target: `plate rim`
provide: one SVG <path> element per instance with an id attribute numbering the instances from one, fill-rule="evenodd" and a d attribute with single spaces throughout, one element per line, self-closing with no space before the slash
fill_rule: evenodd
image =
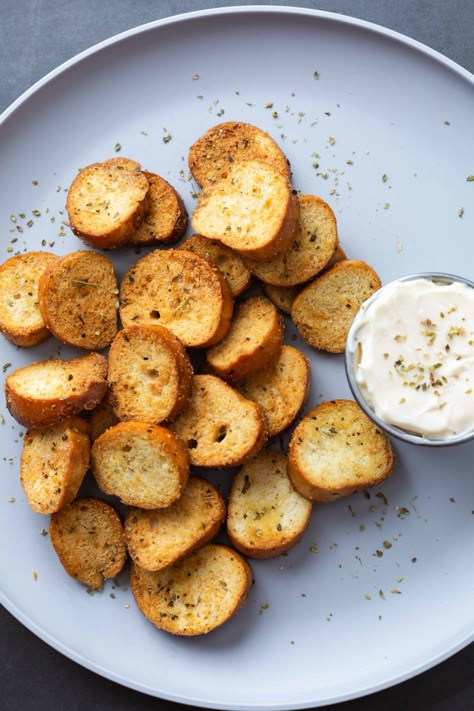
<path id="1" fill-rule="evenodd" d="M 474 74 L 453 60 L 429 46 L 402 33 L 372 22 L 340 13 L 293 6 L 252 5 L 244 6 L 239 5 L 204 9 L 181 13 L 138 25 L 113 35 L 83 50 L 48 72 L 17 97 L 0 115 L 0 125 L 32 95 L 38 91 L 41 87 L 70 68 L 111 45 L 116 44 L 138 34 L 144 33 L 169 24 L 176 24 L 207 16 L 239 14 L 256 14 L 260 13 L 296 15 L 304 15 L 364 29 L 389 38 L 399 43 L 410 47 L 431 58 L 459 75 L 474 85 Z"/>
<path id="2" fill-rule="evenodd" d="M 402 33 L 372 22 L 340 13 L 294 6 L 250 5 L 238 5 L 203 9 L 172 15 L 135 26 L 115 34 L 85 49 L 60 64 L 35 82 L 15 99 L 0 115 L 0 128 L 26 101 L 54 79 L 80 63 L 108 48 L 137 35 L 153 31 L 169 25 L 176 25 L 205 17 L 258 14 L 305 16 L 353 28 L 360 28 L 413 49 L 448 69 L 474 86 L 474 74 L 467 69 L 431 47 Z M 265 703 L 256 705 L 224 703 L 188 697 L 174 693 L 159 691 L 146 685 L 121 675 L 94 662 L 55 638 L 42 626 L 28 616 L 0 588 L 0 602 L 13 617 L 37 637 L 63 655 L 87 669 L 118 684 L 153 697 L 204 708 L 227 709 L 231 711 L 248 711 L 254 709 L 273 711 L 292 711 L 297 709 L 314 708 L 364 697 L 395 686 L 417 676 L 443 662 L 474 642 L 474 631 L 440 654 L 433 655 L 415 668 L 400 674 L 396 674 L 367 688 L 355 689 L 337 697 L 332 696 L 315 701 L 274 704 L 270 706 Z"/>
<path id="3" fill-rule="evenodd" d="M 57 640 L 38 624 L 29 618 L 0 590 L 0 600 L 4 606 L 15 618 L 19 622 L 40 639 L 58 652 L 92 672 L 122 686 L 139 692 L 156 699 L 161 699 L 181 704 L 186 704 L 197 708 L 216 709 L 220 711 L 297 711 L 307 709 L 316 708 L 365 697 L 396 686 L 417 676 L 445 661 L 467 647 L 474 642 L 474 631 L 467 639 L 458 641 L 456 645 L 440 655 L 433 656 L 415 669 L 406 672 L 393 679 L 378 683 L 367 689 L 357 689 L 337 697 L 321 698 L 315 702 L 289 704 L 285 702 L 278 704 L 260 704 L 251 706 L 239 704 L 224 704 L 203 699 L 199 700 L 181 695 L 160 692 L 160 696 L 157 695 L 156 690 L 122 676 L 111 670 L 103 668 L 61 642 Z"/>

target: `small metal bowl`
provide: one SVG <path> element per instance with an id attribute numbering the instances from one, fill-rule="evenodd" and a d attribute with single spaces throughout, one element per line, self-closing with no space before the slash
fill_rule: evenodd
<path id="1" fill-rule="evenodd" d="M 474 439 L 474 429 L 459 434 L 447 437 L 430 437 L 405 430 L 384 421 L 375 413 L 367 401 L 357 381 L 355 373 L 357 364 L 358 346 L 358 339 L 357 334 L 366 313 L 374 302 L 379 298 L 383 291 L 389 284 L 382 287 L 363 303 L 353 321 L 347 337 L 345 352 L 345 366 L 347 379 L 354 398 L 362 409 L 370 419 L 389 435 L 406 442 L 417 445 L 426 446 L 450 446 L 463 443 Z M 412 274 L 393 281 L 398 282 L 403 282 L 421 279 L 425 279 L 440 283 L 449 284 L 454 282 L 463 283 L 474 289 L 474 283 L 466 278 L 457 276 L 448 273 L 428 272 Z"/>

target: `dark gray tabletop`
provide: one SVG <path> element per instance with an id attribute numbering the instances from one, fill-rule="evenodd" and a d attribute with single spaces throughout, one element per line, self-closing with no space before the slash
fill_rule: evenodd
<path id="1" fill-rule="evenodd" d="M 96 43 L 132 27 L 167 16 L 203 8 L 258 4 L 249 2 L 186 0 L 19 0 L 0 0 L 0 112 L 36 81 L 63 62 Z M 93 709 L 183 711 L 189 707 L 151 698 L 115 684 L 85 669 L 61 655 L 36 637 L 0 607 L 0 710 L 5 711 Z M 470 0 L 376 0 L 329 0 L 316 2 L 292 1 L 265 4 L 298 6 L 341 13 L 377 23 L 412 37 L 439 51 L 469 70 L 474 72 L 474 3 Z M 333 709 L 375 711 L 393 709 L 451 711 L 470 711 L 474 706 L 474 645 L 470 646 L 436 667 L 395 687 L 365 698 L 334 705 Z"/>

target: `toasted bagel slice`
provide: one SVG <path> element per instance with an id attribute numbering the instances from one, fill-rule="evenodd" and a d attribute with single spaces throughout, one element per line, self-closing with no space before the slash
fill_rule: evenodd
<path id="1" fill-rule="evenodd" d="M 105 579 L 115 578 L 123 568 L 126 558 L 126 549 L 122 522 L 119 515 L 108 502 L 95 498 L 84 497 L 76 499 L 67 507 L 52 515 L 49 527 L 49 533 L 52 544 L 65 571 L 73 578 L 94 590 L 101 590 Z"/>
<path id="2" fill-rule="evenodd" d="M 293 432 L 289 446 L 289 474 L 297 490 L 304 496 L 311 500 L 325 502 L 332 501 L 379 484 L 392 473 L 395 460 L 394 454 L 389 438 L 371 421 L 353 400 L 337 400 L 323 403 L 308 412 L 299 423 Z"/>
<path id="3" fill-rule="evenodd" d="M 227 176 L 213 183 L 206 184 L 198 197 L 197 205 L 192 218 L 193 229 L 202 236 L 219 241 L 243 255 L 259 261 L 266 260 L 286 251 L 292 242 L 297 225 L 299 210 L 298 201 L 287 178 L 270 165 L 260 161 L 242 161 L 231 164 Z"/>
<path id="4" fill-rule="evenodd" d="M 90 445 L 87 422 L 79 417 L 71 417 L 47 428 L 28 430 L 24 437 L 20 468 L 20 481 L 28 502 L 33 511 L 43 514 L 51 514 L 63 508 L 75 498 L 89 466 L 90 452 Z"/>
<path id="5" fill-rule="evenodd" d="M 274 362 L 280 351 L 283 342 L 284 328 L 283 320 L 276 307 L 267 298 L 259 296 L 253 296 L 240 303 L 237 307 L 227 336 L 221 341 L 206 351 L 206 359 L 215 374 L 228 381 L 237 381 L 254 374 L 267 367 L 270 363 Z"/>
<path id="6" fill-rule="evenodd" d="M 292 307 L 291 316 L 301 336 L 313 347 L 330 352 L 344 352 L 347 335 L 351 324 L 361 304 L 381 286 L 381 281 L 373 269 L 364 262 L 357 260 L 346 260 L 338 263 L 305 287 L 296 298 Z"/>
<path id="7" fill-rule="evenodd" d="M 95 352 L 68 360 L 55 359 L 33 363 L 18 369 L 9 374 L 5 381 L 6 403 L 11 415 L 21 424 L 29 428 L 47 427 L 65 418 L 76 414 L 83 410 L 91 410 L 101 401 L 107 391 L 107 361 L 105 357 Z"/>
<path id="8" fill-rule="evenodd" d="M 189 458 L 187 448 L 177 435 L 163 427 L 140 422 L 121 422 L 105 431 L 92 445 L 91 456 L 91 467 L 99 488 L 107 494 L 116 496 L 125 504 L 147 509 L 163 508 L 169 506 L 180 497 L 188 479 L 189 473 Z"/>
<path id="9" fill-rule="evenodd" d="M 126 243 L 142 222 L 148 207 L 149 182 L 141 170 L 140 164 L 130 159 L 116 157 L 100 163 L 94 163 L 80 170 L 69 188 L 66 206 L 72 231 L 91 246 L 102 249 L 116 248 Z"/>
<path id="10" fill-rule="evenodd" d="M 301 539 L 309 523 L 313 504 L 297 492 L 288 475 L 286 455 L 273 449 L 264 449 L 234 476 L 228 503 L 227 532 L 232 545 L 245 555 L 255 558 L 271 558 L 286 552 Z"/>
<path id="11" fill-rule="evenodd" d="M 10 258 L 0 266 L 0 330 L 8 340 L 18 346 L 29 347 L 36 345 L 47 339 L 51 335 L 45 324 L 39 308 L 39 297 L 38 293 L 40 278 L 49 265 L 59 259 L 56 255 L 46 252 L 29 252 L 24 254 L 16 255 Z"/>
<path id="12" fill-rule="evenodd" d="M 230 289 L 231 295 L 235 298 L 244 292 L 251 283 L 252 277 L 250 270 L 245 266 L 242 258 L 238 253 L 216 240 L 210 240 L 199 235 L 194 235 L 183 243 L 180 248 L 191 251 L 204 257 L 218 268 L 225 276 Z"/>
<path id="13" fill-rule="evenodd" d="M 41 314 L 48 329 L 57 339 L 67 344 L 90 350 L 101 350 L 110 344 L 117 330 L 118 288 L 113 262 L 105 256 L 93 251 L 80 250 L 59 258 L 48 266 L 40 278 L 39 287 L 39 302 Z"/>
<path id="14" fill-rule="evenodd" d="M 285 156 L 279 147 L 269 134 L 257 127 L 247 123 L 237 122 L 224 122 L 211 128 L 191 146 L 188 159 L 190 169 L 197 183 L 201 186 L 227 176 L 230 167 L 233 163 L 244 160 L 260 160 L 268 163 L 289 180 L 290 176 L 289 164 Z"/>
<path id="15" fill-rule="evenodd" d="M 138 608 L 150 622 L 160 629 L 173 634 L 191 636 L 206 634 L 228 621 L 245 603 L 253 581 L 252 571 L 248 563 L 239 553 L 224 545 L 209 543 L 188 556 L 157 572 L 149 572 L 132 563 L 130 574 L 131 589 Z"/>
<path id="16" fill-rule="evenodd" d="M 160 570 L 212 540 L 224 523 L 226 512 L 226 507 L 223 498 L 214 486 L 200 477 L 191 476 L 180 498 L 166 509 L 148 510 L 133 508 L 129 509 L 125 521 L 125 533 L 128 550 L 133 561 L 142 568 L 152 571 Z"/>
<path id="17" fill-rule="evenodd" d="M 271 438 L 283 431 L 294 421 L 304 405 L 309 390 L 311 371 L 308 361 L 302 353 L 291 346 L 283 345 L 275 362 L 270 364 L 263 370 L 235 384 L 234 387 L 246 398 L 255 402 L 262 408 L 268 423 L 268 434 Z"/>
<path id="18" fill-rule="evenodd" d="M 206 347 L 221 340 L 229 330 L 233 307 L 233 302 L 226 280 L 220 271 L 201 256 L 188 251 L 171 249 L 166 251 L 156 250 L 137 261 L 127 272 L 122 281 L 120 296 L 120 315 L 124 326 L 139 324 L 161 325 L 166 327 L 176 335 L 186 347 Z"/>
<path id="19" fill-rule="evenodd" d="M 182 344 L 172 332 L 162 326 L 142 324 L 127 327 L 119 331 L 110 348 L 108 361 L 109 365 L 108 382 L 111 399 L 114 411 L 119 420 L 135 420 L 157 424 L 176 416 L 186 403 L 190 393 L 193 370 L 188 356 Z"/>
<path id="20" fill-rule="evenodd" d="M 143 221 L 136 231 L 132 234 L 128 240 L 130 244 L 140 246 L 149 246 L 159 244 L 174 244 L 184 235 L 187 226 L 188 216 L 183 200 L 177 191 L 163 177 L 148 171 L 142 171 L 150 186 L 148 197 L 148 206 Z"/>
<path id="21" fill-rule="evenodd" d="M 325 268 L 335 251 L 338 241 L 336 218 L 330 206 L 320 198 L 312 195 L 304 195 L 299 198 L 299 216 L 298 225 L 289 248 L 283 253 L 263 262 L 245 259 L 245 263 L 252 273 L 264 282 L 279 286 L 294 286 L 302 284 L 308 281 Z"/>
<path id="22" fill-rule="evenodd" d="M 238 466 L 257 454 L 264 445 L 267 438 L 267 423 L 260 406 L 246 399 L 221 379 L 211 375 L 194 375 L 191 396 L 187 406 L 170 425 L 170 429 L 177 433 L 188 447 L 192 465 L 215 468 Z"/>
<path id="23" fill-rule="evenodd" d="M 263 284 L 263 290 L 266 295 L 279 310 L 288 315 L 290 315 L 292 306 L 295 299 L 300 290 L 300 287 L 288 287 L 276 286 L 268 284 Z"/>

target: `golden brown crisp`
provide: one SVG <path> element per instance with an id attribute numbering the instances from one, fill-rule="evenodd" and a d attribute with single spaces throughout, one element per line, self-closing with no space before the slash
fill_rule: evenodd
<path id="1" fill-rule="evenodd" d="M 241 122 L 224 122 L 211 128 L 191 146 L 189 153 L 189 167 L 197 183 L 202 186 L 206 183 L 213 182 L 226 176 L 233 163 L 241 161 L 258 160 L 268 163 L 284 176 L 290 179 L 289 164 L 284 154 L 270 135 L 259 128 L 250 124 Z"/>
<path id="2" fill-rule="evenodd" d="M 161 426 L 138 422 L 129 421 L 120 423 L 108 429 L 94 442 L 91 452 L 91 468 L 99 487 L 104 493 L 116 496 L 125 504 L 148 509 L 163 508 L 169 506 L 180 497 L 188 480 L 189 472 L 189 456 L 186 446 L 178 436 Z"/>
<path id="3" fill-rule="evenodd" d="M 100 403 L 107 390 L 107 359 L 98 353 L 90 353 L 69 360 L 55 359 L 38 362 L 19 368 L 8 375 L 5 382 L 6 403 L 11 415 L 21 424 L 30 428 L 47 427 L 65 418 L 76 414 L 83 410 L 91 410 Z"/>
<path id="4" fill-rule="evenodd" d="M 159 570 L 208 543 L 217 534 L 225 519 L 226 509 L 223 497 L 211 483 L 199 477 L 191 476 L 181 496 L 175 503 L 164 509 L 147 510 L 134 508 L 128 510 L 125 522 L 125 534 L 129 553 L 133 561 L 142 568 L 152 571 Z"/>
<path id="5" fill-rule="evenodd" d="M 253 296 L 238 304 L 227 336 L 217 344 L 208 349 L 206 356 L 207 362 L 215 374 L 230 382 L 241 380 L 258 372 L 272 364 L 278 356 L 283 342 L 284 328 L 283 319 L 274 305 L 266 297 Z"/>
<path id="6" fill-rule="evenodd" d="M 327 266 L 335 251 L 338 240 L 336 218 L 330 206 L 320 198 L 312 195 L 304 195 L 299 197 L 299 216 L 298 225 L 289 248 L 283 253 L 263 262 L 249 259 L 244 260 L 246 265 L 254 275 L 264 282 L 278 286 L 290 287 L 302 284 L 313 278 Z"/>
<path id="7" fill-rule="evenodd" d="M 373 269 L 364 262 L 357 260 L 346 260 L 340 262 L 319 276 L 302 290 L 293 303 L 291 316 L 300 334 L 311 346 L 326 351 L 338 353 L 344 351 L 348 330 L 361 304 L 381 286 L 381 281 Z"/>
<path id="8" fill-rule="evenodd" d="M 205 347 L 221 340 L 226 334 L 229 328 L 233 309 L 233 302 L 228 286 L 222 273 L 201 256 L 188 251 L 171 249 L 166 251 L 156 250 L 137 261 L 127 272 L 122 281 L 120 297 L 120 315 L 124 326 L 140 324 L 162 325 L 172 331 L 186 347 Z"/>
<path id="9" fill-rule="evenodd" d="M 189 636 L 206 634 L 228 621 L 245 603 L 253 581 L 252 571 L 248 563 L 240 554 L 228 547 L 220 544 L 209 543 L 188 556 L 157 572 L 149 572 L 132 563 L 130 574 L 131 589 L 138 607 L 147 619 L 160 629 L 173 634 Z"/>
<path id="10" fill-rule="evenodd" d="M 325 270 L 329 269 L 336 264 L 349 258 L 348 257 L 339 242 L 330 260 L 326 265 Z"/>
<path id="11" fill-rule="evenodd" d="M 267 297 L 283 312 L 290 315 L 293 303 L 297 296 L 304 286 L 278 286 L 271 284 L 263 283 L 263 290 Z M 339 243 L 332 256 L 323 271 L 328 270 L 337 263 L 348 258 Z"/>
<path id="12" fill-rule="evenodd" d="M 47 252 L 32 252 L 13 256 L 0 266 L 0 330 L 8 340 L 18 346 L 29 347 L 36 345 L 48 338 L 50 334 L 45 324 L 39 308 L 39 297 L 38 293 L 40 277 L 51 263 L 57 260 L 57 256 Z"/>
<path id="13" fill-rule="evenodd" d="M 353 400 L 336 400 L 323 403 L 308 412 L 294 430 L 289 447 L 289 473 L 295 487 L 304 496 L 313 501 L 332 501 L 379 484 L 392 473 L 395 460 L 394 454 L 389 438 L 371 421 Z"/>
<path id="14" fill-rule="evenodd" d="M 179 435 L 188 447 L 192 465 L 215 468 L 237 466 L 242 464 L 256 454 L 264 445 L 268 436 L 266 419 L 259 405 L 246 399 L 221 379 L 211 375 L 194 375 L 191 396 L 187 406 L 170 425 L 171 429 Z"/>
<path id="15" fill-rule="evenodd" d="M 111 401 L 109 389 L 102 400 L 90 413 L 89 422 L 91 442 L 94 442 L 105 430 L 119 422 L 119 421 L 114 412 Z"/>
<path id="16" fill-rule="evenodd" d="M 39 302 L 41 314 L 48 329 L 58 340 L 77 347 L 92 350 L 101 350 L 110 344 L 117 331 L 118 287 L 113 263 L 105 256 L 93 251 L 80 250 L 59 258 L 49 265 L 40 278 L 39 289 Z"/>
<path id="17" fill-rule="evenodd" d="M 207 183 L 199 195 L 197 205 L 192 218 L 193 229 L 202 236 L 219 241 L 243 255 L 260 261 L 269 259 L 287 250 L 293 240 L 299 216 L 299 206 L 297 198 L 287 178 L 270 165 L 259 161 L 243 161 L 232 164 L 227 176 L 213 183 Z"/>
<path id="18" fill-rule="evenodd" d="M 119 331 L 112 344 L 109 353 L 109 390 L 114 411 L 119 420 L 135 420 L 157 424 L 173 418 L 183 409 L 189 397 L 193 372 L 190 360 L 182 344 L 171 331 L 162 326 L 142 324 L 127 327 Z"/>
<path id="19" fill-rule="evenodd" d="M 33 511 L 43 514 L 52 514 L 70 503 L 76 496 L 89 466 L 90 454 L 89 428 L 86 421 L 78 417 L 72 417 L 46 428 L 28 430 L 24 437 L 20 468 L 20 481 L 28 502 Z"/>
<path id="20" fill-rule="evenodd" d="M 300 287 L 290 287 L 276 286 L 268 284 L 264 284 L 263 287 L 264 292 L 269 299 L 284 313 L 290 315 L 293 303 L 300 290 Z"/>
<path id="21" fill-rule="evenodd" d="M 188 218 L 183 200 L 177 191 L 163 177 L 148 171 L 142 171 L 150 186 L 148 197 L 148 206 L 142 223 L 129 239 L 130 244 L 140 246 L 149 246 L 157 244 L 174 244 L 185 234 Z"/>
<path id="22" fill-rule="evenodd" d="M 210 240 L 199 235 L 194 235 L 183 243 L 180 248 L 191 251 L 204 257 L 217 267 L 225 276 L 230 289 L 231 294 L 235 298 L 244 292 L 250 284 L 252 279 L 251 273 L 244 264 L 242 257 L 234 250 L 215 240 Z"/>
<path id="23" fill-rule="evenodd" d="M 67 507 L 52 515 L 49 528 L 50 539 L 61 563 L 68 575 L 94 590 L 101 590 L 104 580 L 116 577 L 125 565 L 126 553 L 122 522 L 119 515 L 109 503 L 100 499 L 89 497 L 76 499 Z"/>
<path id="24" fill-rule="evenodd" d="M 143 221 L 148 205 L 149 182 L 142 172 L 140 164 L 130 159 L 117 157 L 90 165 L 80 170 L 69 188 L 66 206 L 72 231 L 79 237 L 92 246 L 101 249 L 110 249 L 124 245 Z"/>
<path id="25" fill-rule="evenodd" d="M 294 421 L 304 405 L 309 390 L 311 373 L 309 363 L 305 356 L 299 351 L 291 346 L 283 345 L 275 362 L 270 364 L 263 370 L 235 384 L 235 388 L 246 398 L 256 402 L 262 409 L 267 419 L 269 437 L 273 437 L 283 431 Z"/>
<path id="26" fill-rule="evenodd" d="M 259 454 L 245 465 L 234 477 L 228 504 L 227 531 L 231 542 L 241 553 L 254 558 L 270 558 L 282 554 L 299 542 L 309 524 L 312 510 L 312 503 L 297 492 L 288 475 L 286 455 L 273 449 L 263 449 Z"/>

